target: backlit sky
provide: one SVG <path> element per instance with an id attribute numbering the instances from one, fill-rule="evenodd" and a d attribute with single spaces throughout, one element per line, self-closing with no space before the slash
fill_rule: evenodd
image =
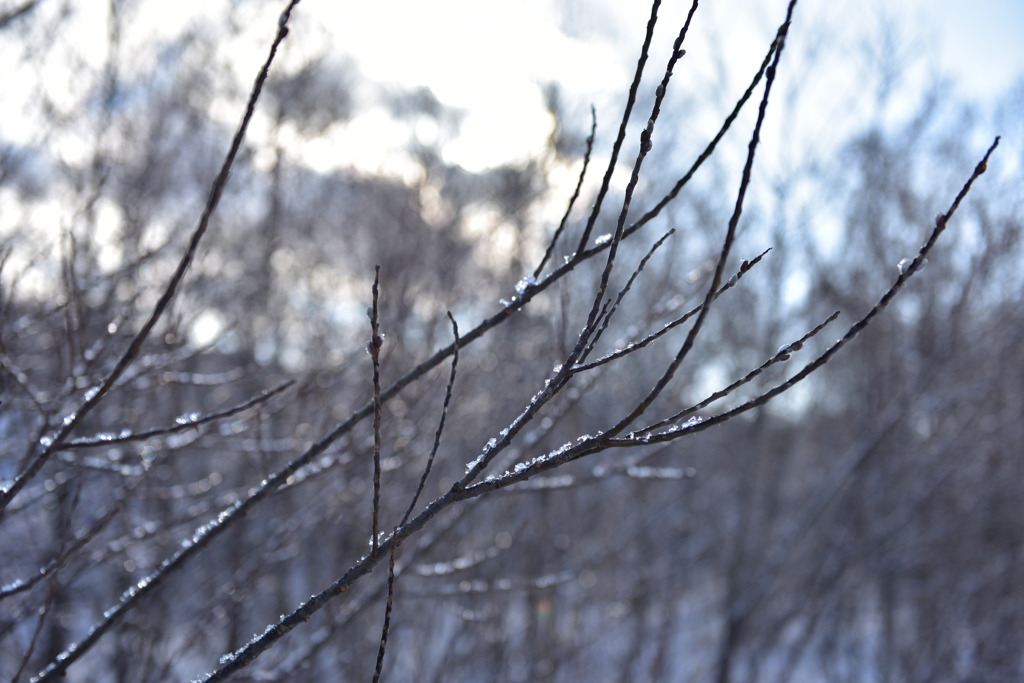
<path id="1" fill-rule="evenodd" d="M 460 136 L 443 150 L 448 160 L 476 170 L 540 154 L 553 121 L 544 109 L 541 86 L 555 80 L 562 85 L 568 102 L 578 105 L 576 129 L 587 126 L 584 105 L 597 105 L 601 134 L 608 131 L 617 115 L 636 60 L 650 6 L 643 0 L 387 0 L 302 0 L 295 13 L 295 28 L 284 53 L 327 49 L 335 55 L 348 55 L 368 81 L 402 87 L 429 87 L 441 102 L 465 112 Z M 945 73 L 954 79 L 956 94 L 983 103 L 993 101 L 1018 82 L 1024 69 L 1024 0 L 801 0 L 782 72 L 807 74 L 808 108 L 800 125 L 814 136 L 814 127 L 829 124 L 872 98 L 862 92 L 864 74 L 848 68 L 868 49 L 891 56 L 907 66 L 912 76 L 898 85 L 892 98 L 917 102 L 924 82 Z M 705 0 L 699 9 L 687 42 L 690 51 L 677 69 L 672 91 L 710 92 L 722 83 L 721 107 L 729 106 L 752 74 L 785 11 L 786 0 Z M 387 156 L 403 145 L 408 134 L 379 107 L 370 107 L 354 120 L 303 152 L 310 165 L 324 169 L 346 163 L 368 171 L 388 170 Z M 146 45 L 146 34 L 173 35 L 201 18 L 223 16 L 224 3 L 208 0 L 147 1 L 132 13 L 136 45 Z M 4 61 L 0 66 L 3 85 L 1 134 L 12 142 L 30 141 L 35 123 L 11 113 L 22 91 L 27 97 L 38 74 Z M 87 61 L 100 67 L 106 54 L 106 2 L 77 3 L 72 43 Z M 251 17 L 255 38 L 234 52 L 241 82 L 249 82 L 263 58 L 282 1 L 267 3 Z M 667 49 L 688 8 L 690 2 L 664 1 L 648 74 L 660 69 Z M 239 115 L 233 110 L 213 113 L 232 129 Z M 818 55 L 809 65 L 806 57 L 817 43 Z M 258 143 L 261 129 L 255 124 L 251 135 Z M 73 150 L 61 149 L 61 155 L 74 160 Z M 58 82 L 61 75 L 42 73 Z"/>
<path id="2" fill-rule="evenodd" d="M 411 86 L 428 85 L 442 102 L 468 110 L 460 139 L 447 152 L 452 160 L 474 169 L 489 166 L 540 148 L 550 130 L 550 119 L 543 110 L 538 83 L 557 79 L 570 95 L 599 102 L 611 92 L 622 93 L 629 81 L 650 6 L 636 0 L 521 0 L 515 3 L 472 0 L 392 0 L 382 3 L 306 0 L 298 7 L 330 32 L 337 48 L 353 54 L 360 70 L 372 80 Z M 879 24 L 895 25 L 892 47 L 898 59 L 925 64 L 928 74 L 944 73 L 955 79 L 957 94 L 982 102 L 991 101 L 1010 88 L 1024 71 L 1024 0 L 904 0 L 897 2 L 842 0 L 804 0 L 798 7 L 793 32 L 826 31 L 841 50 L 855 51 L 874 41 Z M 757 63 L 785 11 L 785 0 L 717 0 L 702 3 L 692 28 L 688 59 L 696 61 L 677 70 L 678 80 L 685 78 L 685 68 L 713 68 L 710 57 L 715 39 L 730 58 L 725 66 L 735 69 L 737 82 L 747 80 L 751 65 Z M 660 44 L 669 44 L 690 3 L 664 2 L 661 12 Z M 835 58 L 822 63 L 826 70 Z"/>

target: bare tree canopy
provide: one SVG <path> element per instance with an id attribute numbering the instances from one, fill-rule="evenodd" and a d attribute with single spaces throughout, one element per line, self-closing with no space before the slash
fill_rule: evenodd
<path id="1" fill-rule="evenodd" d="M 990 112 L 959 103 L 938 83 L 899 117 L 884 105 L 899 76 L 876 50 L 875 112 L 852 124 L 821 126 L 828 143 L 796 144 L 802 80 L 789 57 L 802 20 L 793 0 L 743 83 L 695 93 L 684 75 L 702 7 L 694 0 L 678 26 L 663 26 L 661 0 L 634 18 L 646 32 L 614 122 L 552 82 L 536 85 L 552 124 L 545 151 L 524 161 L 470 170 L 447 154 L 466 116 L 430 89 L 372 82 L 304 16 L 300 1 L 228 3 L 220 19 L 186 23 L 171 38 L 144 38 L 143 0 L 115 0 L 104 6 L 55 2 L 0 3 L 1 57 L 20 77 L 2 104 L 18 100 L 30 133 L 0 122 L 0 672 L 4 681 L 338 680 L 497 681 L 1012 681 L 1024 676 L 1022 431 L 1024 408 L 1021 91 Z M 387 119 L 402 149 L 387 169 L 313 163 L 368 112 Z M 102 15 L 106 55 L 78 52 L 69 25 Z M 721 109 L 710 135 L 689 123 Z"/>

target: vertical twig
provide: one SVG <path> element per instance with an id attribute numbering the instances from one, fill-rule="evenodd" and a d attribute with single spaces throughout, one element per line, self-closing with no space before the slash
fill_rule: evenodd
<path id="1" fill-rule="evenodd" d="M 395 540 L 390 550 L 385 615 L 379 648 L 375 667 L 375 671 L 372 679 L 373 683 L 378 683 L 382 669 L 390 627 L 390 622 L 393 606 L 393 597 L 395 578 L 395 558 L 398 545 L 397 534 L 398 528 L 396 527 L 394 536 Z"/>
<path id="2" fill-rule="evenodd" d="M 626 134 L 626 129 L 637 94 L 649 52 L 660 5 L 660 0 L 655 0 L 652 4 L 651 13 L 647 26 L 645 37 L 632 82 L 627 96 L 627 100 L 616 139 L 613 145 L 612 153 L 597 196 L 574 256 L 572 261 L 581 260 L 595 224 L 600 213 L 603 202 L 610 185 L 610 181 L 616 167 L 619 153 Z"/>
<path id="3" fill-rule="evenodd" d="M 675 64 L 686 53 L 682 48 L 690 23 L 698 5 L 698 1 L 694 0 L 686 19 L 673 45 L 673 50 L 667 64 L 663 78 L 656 91 L 655 101 L 647 124 L 640 136 L 640 146 L 624 196 L 615 231 L 610 244 L 606 262 L 589 316 L 574 353 L 576 357 L 572 357 L 563 365 L 567 369 L 576 363 L 579 355 L 595 332 L 612 271 L 614 267 L 619 244 L 624 236 L 625 222 L 628 215 L 634 191 L 639 181 L 639 175 L 645 158 L 653 146 L 652 138 L 654 130 Z"/>
<path id="4" fill-rule="evenodd" d="M 448 317 L 452 324 L 455 345 L 450 376 L 447 385 L 441 415 L 430 454 L 414 495 L 399 525 L 394 530 L 390 554 L 385 615 L 373 682 L 378 683 L 382 668 L 390 626 L 391 615 L 393 610 L 393 598 L 395 579 L 395 554 L 400 543 L 398 534 L 399 528 L 405 524 L 411 516 L 432 467 L 444 428 L 448 409 L 452 394 L 457 369 L 459 336 L 457 323 L 449 310 Z"/>
<path id="5" fill-rule="evenodd" d="M 371 552 L 376 553 L 378 546 L 380 494 L 380 476 L 381 468 L 380 464 L 381 434 L 380 430 L 381 416 L 380 365 L 379 353 L 382 345 L 382 339 L 379 333 L 378 311 L 380 265 L 375 266 L 375 274 L 372 290 L 372 305 L 370 310 L 371 338 L 367 345 L 367 349 L 371 356 L 373 368 L 372 376 L 373 388 L 373 423 L 374 443 L 373 462 L 374 466 L 373 479 L 372 526 Z"/>

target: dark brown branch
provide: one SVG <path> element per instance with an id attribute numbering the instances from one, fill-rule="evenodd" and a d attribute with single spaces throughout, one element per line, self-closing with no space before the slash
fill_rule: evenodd
<path id="1" fill-rule="evenodd" d="M 372 288 L 372 306 L 370 310 L 371 338 L 367 345 L 367 349 L 371 356 L 372 361 L 373 405 L 373 435 L 374 439 L 373 462 L 373 485 L 371 549 L 376 552 L 378 542 L 380 498 L 380 481 L 381 467 L 380 463 L 381 435 L 380 358 L 380 351 L 383 341 L 379 333 L 378 310 L 380 268 L 378 264 L 375 268 L 375 275 Z"/>
<path id="2" fill-rule="evenodd" d="M 708 292 L 696 320 L 676 356 L 662 376 L 646 397 L 642 400 L 630 414 L 609 430 L 610 436 L 619 433 L 640 416 L 651 406 L 671 380 L 692 347 L 714 300 L 734 239 L 739 220 L 742 213 L 744 198 L 750 182 L 755 154 L 765 116 L 777 66 L 784 48 L 785 38 L 797 0 L 791 0 L 779 37 L 772 64 L 766 71 L 765 88 L 759 108 L 757 118 L 751 138 L 733 213 L 730 219 L 724 242 Z"/>
<path id="3" fill-rule="evenodd" d="M 917 271 L 976 180 L 987 168 L 988 160 L 1001 140 L 997 137 L 960 191 L 948 210 L 937 217 L 936 226 L 910 266 L 906 266 L 894 285 L 882 296 L 878 303 L 839 340 L 794 376 L 765 393 L 728 411 L 682 427 L 676 431 L 634 438 L 613 439 L 606 433 L 580 441 L 575 445 L 569 445 L 516 467 L 514 471 L 492 477 L 465 489 L 453 490 L 439 498 L 407 527 L 414 528 L 423 516 L 437 504 L 443 508 L 450 504 L 449 499 L 465 500 L 507 487 L 558 467 L 564 464 L 611 448 L 632 447 L 673 441 L 683 436 L 714 427 L 756 407 L 763 405 L 791 388 L 827 362 L 844 346 L 857 336 L 891 301 L 912 275 Z"/>
<path id="4" fill-rule="evenodd" d="M 657 15 L 661 0 L 653 0 L 650 17 L 648 21 L 644 40 L 638 60 L 633 79 L 631 83 L 619 128 L 602 182 L 583 233 L 573 256 L 570 262 L 577 262 L 581 261 L 595 224 L 600 213 L 617 163 L 622 144 L 625 138 L 626 130 L 636 98 L 648 55 L 657 19 Z"/>
<path id="5" fill-rule="evenodd" d="M 590 363 L 575 366 L 572 371 L 577 374 L 611 362 L 617 359 L 630 354 L 650 344 L 673 329 L 684 323 L 699 312 L 702 304 L 688 311 L 682 316 L 664 326 L 659 330 L 635 342 L 631 342 L 624 348 L 610 353 Z M 770 251 L 770 247 L 751 261 L 742 260 L 740 267 L 727 283 L 721 287 L 715 295 L 716 299 L 727 290 L 735 286 L 740 279 Z"/>
<path id="6" fill-rule="evenodd" d="M 393 598 L 395 579 L 395 556 L 398 545 L 397 541 L 391 547 L 389 558 L 389 562 L 385 614 L 379 648 L 376 661 L 375 671 L 372 679 L 373 683 L 378 683 L 380 679 L 390 628 L 390 624 L 393 607 Z"/>
<path id="7" fill-rule="evenodd" d="M 661 245 L 671 236 L 675 233 L 675 229 L 671 229 L 660 238 L 649 250 L 636 267 L 625 285 L 620 291 L 608 311 L 603 310 L 599 319 L 600 325 L 587 347 L 578 361 L 583 362 L 593 350 L 610 323 L 621 302 L 632 286 L 636 279 L 643 270 L 650 259 Z"/>
<path id="8" fill-rule="evenodd" d="M 453 353 L 453 357 L 450 375 L 446 388 L 445 397 L 443 402 L 442 411 L 438 426 L 435 432 L 433 444 L 425 467 L 420 479 L 416 490 L 408 508 L 403 516 L 399 526 L 405 525 L 410 518 L 430 472 L 440 443 L 452 394 L 457 369 L 458 359 L 459 335 L 457 323 L 449 310 L 448 316 L 452 325 L 455 349 Z"/>
<path id="9" fill-rule="evenodd" d="M 797 340 L 780 348 L 775 354 L 761 365 L 726 387 L 712 394 L 702 401 L 670 417 L 637 431 L 637 434 L 649 433 L 655 430 L 673 423 L 698 411 L 727 396 L 743 385 L 753 380 L 771 366 L 790 359 L 792 353 L 800 350 L 805 342 L 816 335 L 837 318 L 840 312 L 836 311 L 821 323 Z"/>
<path id="10" fill-rule="evenodd" d="M 694 0 L 687 18 L 676 39 L 661 83 L 657 89 L 651 115 L 640 137 L 640 146 L 624 196 L 615 231 L 611 240 L 607 257 L 593 305 L 582 334 L 573 353 L 565 364 L 568 377 L 568 369 L 575 365 L 577 359 L 584 349 L 590 337 L 594 334 L 598 316 L 615 262 L 616 255 L 623 236 L 626 221 L 635 189 L 639 181 L 639 175 L 644 161 L 653 144 L 652 138 L 654 130 L 675 64 L 686 53 L 681 48 L 699 0 Z M 583 243 L 578 251 L 582 252 Z M 648 30 L 653 30 L 653 24 Z"/>
<path id="11" fill-rule="evenodd" d="M 694 162 L 691 167 L 677 182 L 670 192 L 626 231 L 627 236 L 639 229 L 658 216 L 665 206 L 675 199 L 684 186 L 690 181 L 696 172 L 712 154 L 733 123 L 759 83 L 772 59 L 788 24 L 784 24 L 778 28 L 776 36 L 764 58 L 758 71 L 747 88 L 723 123 L 719 131 Z"/>

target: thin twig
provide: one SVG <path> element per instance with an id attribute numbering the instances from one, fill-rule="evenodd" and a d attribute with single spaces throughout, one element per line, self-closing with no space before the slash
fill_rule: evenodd
<path id="1" fill-rule="evenodd" d="M 30 589 L 43 579 L 64 567 L 67 563 L 77 552 L 97 535 L 111 522 L 124 506 L 126 500 L 122 496 L 102 515 L 91 526 L 81 537 L 76 539 L 72 546 L 53 560 L 45 567 L 41 569 L 30 578 L 25 580 L 18 579 L 0 589 L 0 600 L 10 596 Z"/>
<path id="2" fill-rule="evenodd" d="M 576 366 L 571 370 L 575 373 L 583 372 L 611 362 L 619 358 L 630 354 L 650 344 L 673 329 L 684 323 L 699 312 L 703 303 L 686 312 L 683 316 L 663 326 L 660 330 L 634 342 L 630 342 L 626 347 L 610 353 L 590 363 Z M 738 281 L 772 249 L 769 248 L 749 262 L 744 259 L 741 263 L 740 267 L 727 283 L 716 292 L 715 299 L 727 290 L 735 286 Z"/>
<path id="3" fill-rule="evenodd" d="M 724 121 L 719 131 L 693 163 L 690 168 L 677 182 L 671 191 L 629 228 L 626 232 L 626 237 L 639 229 L 658 216 L 665 206 L 675 199 L 684 186 L 692 179 L 696 172 L 713 153 L 719 143 L 724 137 L 764 75 L 769 64 L 784 35 L 784 30 L 788 28 L 788 23 L 784 23 L 777 31 L 776 37 L 771 44 L 757 72 L 748 87 Z"/>
<path id="4" fill-rule="evenodd" d="M 262 391 L 257 395 L 246 402 L 222 411 L 192 418 L 184 416 L 177 418 L 175 425 L 142 432 L 134 432 L 105 435 L 101 434 L 79 439 L 63 444 L 58 450 L 66 451 L 99 446 L 106 446 L 129 442 L 144 441 L 152 438 L 186 431 L 219 420 L 235 415 L 263 403 L 293 385 L 296 382 L 292 378 L 271 389 Z"/>
<path id="5" fill-rule="evenodd" d="M 586 140 L 586 149 L 581 170 L 576 187 L 568 203 L 559 225 L 551 239 L 545 253 L 532 274 L 535 279 L 539 277 L 545 265 L 553 253 L 557 243 L 567 224 L 571 212 L 580 194 L 582 186 L 590 160 L 596 133 L 596 110 L 592 104 L 591 109 L 592 124 L 590 134 Z"/>
<path id="6" fill-rule="evenodd" d="M 459 339 L 457 323 L 449 310 L 448 317 L 452 324 L 455 341 L 455 348 L 449 380 L 447 384 L 440 420 L 436 430 L 433 444 L 425 468 L 409 506 L 402 518 L 399 526 L 404 525 L 410 517 L 431 470 L 434 459 L 439 446 L 455 381 L 458 358 L 458 343 Z M 390 552 L 385 615 L 373 679 L 373 683 L 377 683 L 380 677 L 390 628 L 390 624 L 393 607 L 393 599 L 395 580 L 395 558 L 399 542 L 392 543 Z M 393 532 L 393 537 L 397 539 L 398 526 Z"/>
<path id="7" fill-rule="evenodd" d="M 581 262 L 595 224 L 602 208 L 604 199 L 610 186 L 610 181 L 616 167 L 622 144 L 625 138 L 627 126 L 640 84 L 647 59 L 656 23 L 660 0 L 654 0 L 648 22 L 644 40 L 633 78 L 627 96 L 627 100 L 607 168 L 588 220 L 571 262 Z"/>
<path id="8" fill-rule="evenodd" d="M 653 146 L 652 136 L 675 64 L 685 54 L 682 45 L 699 0 L 694 0 L 687 18 L 676 39 L 661 84 L 657 87 L 654 105 L 646 126 L 640 136 L 640 146 L 624 196 L 615 231 L 611 240 L 605 266 L 602 272 L 597 292 L 583 332 L 572 357 L 565 363 L 566 371 L 574 365 L 594 331 L 598 316 L 615 262 L 616 255 L 623 236 L 626 221 L 635 189 L 639 181 L 640 171 L 646 156 Z"/>
<path id="9" fill-rule="evenodd" d="M 670 424 L 690 415 L 727 396 L 737 389 L 753 380 L 771 366 L 790 359 L 792 353 L 800 350 L 805 342 L 815 336 L 838 317 L 840 312 L 836 311 L 821 323 L 797 340 L 780 348 L 776 353 L 762 364 L 728 386 L 713 393 L 702 401 L 674 415 L 635 432 L 637 434 L 645 434 Z"/>
<path id="10" fill-rule="evenodd" d="M 393 607 L 393 598 L 395 579 L 395 557 L 398 544 L 396 541 L 391 547 L 389 558 L 389 563 L 385 615 L 374 674 L 372 679 L 373 683 L 378 683 L 382 669 L 390 627 L 391 618 Z"/>
<path id="11" fill-rule="evenodd" d="M 75 413 L 67 418 L 53 443 L 41 452 L 10 486 L 0 491 L 0 510 L 4 509 L 30 478 L 36 474 L 46 461 L 83 417 L 94 407 L 137 356 L 143 343 L 168 306 L 194 256 L 220 198 L 255 108 L 256 103 L 278 49 L 288 33 L 287 25 L 292 11 L 300 0 L 291 0 L 278 20 L 278 29 L 267 58 L 256 78 L 246 109 L 227 156 L 215 181 L 197 227 L 193 234 L 188 248 L 149 319 L 132 341 L 129 347 L 106 379 Z M 97 642 L 148 590 L 153 584 L 144 580 L 127 591 L 115 609 L 109 611 L 102 621 L 97 624 L 83 640 L 66 649 L 39 674 L 37 683 L 52 680 L 63 675 L 65 671 Z M 159 568 L 156 573 L 168 570 L 189 555 L 190 544 Z"/>
<path id="12" fill-rule="evenodd" d="M 373 432 L 374 440 L 373 463 L 373 490 L 371 551 L 376 552 L 377 548 L 379 528 L 380 484 L 381 467 L 380 462 L 381 438 L 380 360 L 379 355 L 383 340 L 379 333 L 378 308 L 380 265 L 376 265 L 372 291 L 372 306 L 370 311 L 371 337 L 367 347 L 372 359 L 373 405 Z"/>
<path id="13" fill-rule="evenodd" d="M 136 358 L 149 335 L 168 307 L 195 256 L 200 242 L 207 230 L 211 217 L 216 209 L 254 112 L 256 104 L 278 48 L 288 33 L 287 24 L 292 10 L 300 0 L 291 0 L 280 16 L 278 30 L 270 49 L 268 57 L 258 74 L 248 101 L 245 113 L 232 141 L 229 151 L 213 184 L 198 225 L 192 235 L 187 249 L 150 316 L 131 342 L 113 369 L 100 385 L 90 390 L 81 406 L 65 418 L 49 446 L 45 447 L 8 487 L 0 489 L 0 510 L 4 509 L 27 482 L 36 474 L 82 420 L 105 396 L 120 376 Z"/>
<path id="14" fill-rule="evenodd" d="M 734 208 L 711 284 L 696 320 L 674 359 L 653 388 L 634 410 L 608 431 L 610 435 L 619 433 L 646 411 L 653 403 L 672 379 L 682 362 L 688 354 L 701 330 L 717 291 L 733 242 L 742 211 L 745 195 L 750 182 L 755 154 L 766 112 L 767 106 L 777 67 L 784 48 L 785 39 L 795 6 L 797 0 L 791 0 L 783 27 L 780 33 L 772 64 L 766 71 L 765 88 L 758 111 L 758 115 L 748 147 L 748 151 Z"/>
<path id="15" fill-rule="evenodd" d="M 447 385 L 441 415 L 438 426 L 435 432 L 433 444 L 425 467 L 420 479 L 416 490 L 408 508 L 403 516 L 399 526 L 404 525 L 410 518 L 430 472 L 440 443 L 453 390 L 458 361 L 459 334 L 457 323 L 449 310 L 448 317 L 452 324 L 455 348 L 450 375 Z"/>
<path id="16" fill-rule="evenodd" d="M 506 429 L 502 430 L 500 438 L 491 439 L 476 459 L 468 465 L 466 474 L 452 486 L 460 490 L 470 484 L 511 442 L 522 428 L 531 421 L 540 409 L 557 394 L 573 376 L 572 369 L 585 351 L 589 340 L 595 332 L 600 312 L 608 310 L 608 305 L 603 302 L 619 245 L 621 241 L 632 195 L 639 180 L 639 173 L 646 155 L 652 147 L 652 135 L 675 63 L 685 54 L 681 47 L 697 4 L 695 0 L 690 12 L 674 43 L 661 85 L 657 89 L 651 116 L 640 137 L 640 146 L 625 193 L 614 236 L 611 240 L 606 261 L 587 321 L 567 359 L 556 369 L 554 377 L 545 381 L 544 387 L 532 398 L 529 405 Z M 649 35 L 653 30 L 658 4 L 656 0 L 648 27 Z"/>
<path id="17" fill-rule="evenodd" d="M 620 291 L 608 311 L 603 311 L 599 319 L 600 325 L 590 342 L 577 362 L 583 362 L 593 350 L 595 346 L 609 325 L 622 300 L 631 288 L 636 279 L 646 266 L 648 262 L 657 250 L 669 237 L 675 233 L 674 227 L 664 234 L 648 251 L 636 267 L 625 285 Z"/>

